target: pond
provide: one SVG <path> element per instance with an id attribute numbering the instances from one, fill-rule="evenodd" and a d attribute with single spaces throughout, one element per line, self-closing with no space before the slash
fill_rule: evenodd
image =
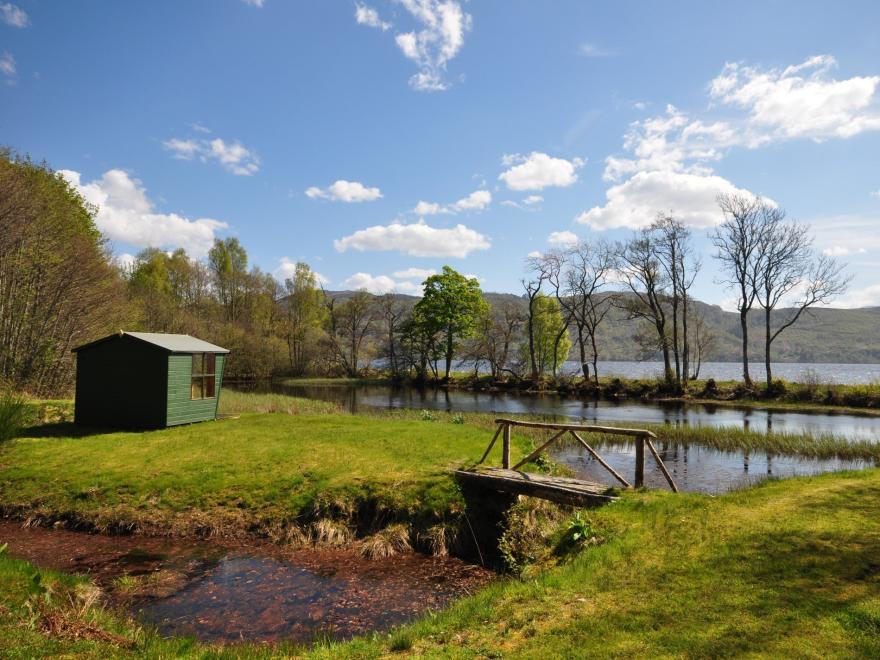
<path id="1" fill-rule="evenodd" d="M 572 418 L 584 423 L 635 426 L 648 423 L 657 424 L 741 428 L 759 432 L 825 435 L 871 442 L 880 441 L 880 416 L 828 413 L 781 412 L 745 407 L 699 404 L 595 401 L 550 394 L 498 393 L 451 391 L 432 388 L 396 387 L 380 385 L 313 384 L 280 381 L 267 385 L 273 391 L 301 397 L 337 402 L 353 412 L 379 408 L 400 408 L 505 414 L 540 414 Z M 657 446 L 658 450 L 681 490 L 694 492 L 719 493 L 766 479 L 815 474 L 831 471 L 868 468 L 872 463 L 857 460 L 811 459 L 752 451 L 721 451 L 707 446 L 691 443 L 687 446 L 675 444 Z M 616 485 L 616 481 L 578 445 L 555 450 L 552 456 L 557 461 L 570 467 L 582 478 Z M 635 467 L 635 452 L 632 446 L 604 444 L 600 453 L 619 473 L 631 477 Z M 645 484 L 650 487 L 667 487 L 662 475 L 652 460 L 646 462 Z"/>
<path id="2" fill-rule="evenodd" d="M 191 635 L 203 641 L 282 640 L 309 643 L 319 638 L 344 639 L 374 631 L 385 631 L 431 610 L 439 609 L 494 579 L 493 572 L 450 557 L 432 557 L 413 552 L 383 559 L 365 559 L 352 549 L 317 549 L 285 550 L 275 546 L 173 541 L 159 538 L 97 535 L 56 529 L 22 528 L 20 523 L 0 521 L 0 544 L 8 543 L 10 553 L 42 567 L 88 574 L 108 593 L 111 603 L 130 612 L 142 622 L 155 625 L 162 635 Z"/>

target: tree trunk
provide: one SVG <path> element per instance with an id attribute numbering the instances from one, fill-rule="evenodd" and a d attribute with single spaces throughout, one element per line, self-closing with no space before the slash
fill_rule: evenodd
<path id="1" fill-rule="evenodd" d="M 750 388 L 752 387 L 752 382 L 749 371 L 748 342 L 748 328 L 747 321 L 748 309 L 741 309 L 740 314 L 740 318 L 742 337 L 742 351 L 743 373 L 743 379 L 746 386 Z"/>
<path id="2" fill-rule="evenodd" d="M 772 341 L 771 326 L 770 309 L 765 309 L 765 358 L 766 382 L 768 391 L 770 390 L 772 383 L 771 360 L 771 345 Z"/>
<path id="3" fill-rule="evenodd" d="M 450 376 L 450 372 L 453 354 L 453 331 L 448 327 L 446 335 L 446 359 L 445 380 L 448 381 Z"/>
<path id="4" fill-rule="evenodd" d="M 589 367 L 586 356 L 585 340 L 583 334 L 583 326 L 578 326 L 578 340 L 580 360 L 582 367 L 582 371 L 585 381 L 589 379 Z"/>

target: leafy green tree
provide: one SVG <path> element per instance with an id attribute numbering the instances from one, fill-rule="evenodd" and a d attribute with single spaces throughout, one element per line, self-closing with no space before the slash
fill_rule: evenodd
<path id="1" fill-rule="evenodd" d="M 443 338 L 446 365 L 444 377 L 448 380 L 455 351 L 462 340 L 472 335 L 480 318 L 487 312 L 488 306 L 483 298 L 478 281 L 473 278 L 467 278 L 448 266 L 444 266 L 441 273 L 429 277 L 424 283 L 424 296 L 415 306 L 416 315 L 425 326 L 425 331 L 429 334 L 440 333 Z"/>
<path id="2" fill-rule="evenodd" d="M 224 311 L 227 321 L 237 321 L 241 315 L 247 286 L 247 275 L 248 257 L 245 249 L 235 237 L 230 237 L 225 239 L 215 239 L 213 247 L 209 250 L 208 259 L 210 268 L 214 276 L 217 293 Z"/>
<path id="3" fill-rule="evenodd" d="M 566 330 L 566 326 L 561 307 L 555 298 L 542 294 L 538 294 L 533 301 L 534 309 L 533 327 L 534 335 L 534 356 L 539 375 L 543 376 L 547 372 L 555 373 L 567 358 L 572 346 L 572 342 Z M 526 345 L 524 346 L 522 359 L 525 363 L 529 358 Z"/>
<path id="4" fill-rule="evenodd" d="M 290 368 L 293 375 L 303 375 L 307 371 L 313 351 L 308 349 L 316 344 L 326 314 L 323 303 L 324 293 L 319 287 L 316 276 L 307 263 L 299 262 L 296 266 L 293 276 L 286 279 L 284 285 L 286 295 L 283 302 L 286 313 L 284 326 L 288 350 Z"/>

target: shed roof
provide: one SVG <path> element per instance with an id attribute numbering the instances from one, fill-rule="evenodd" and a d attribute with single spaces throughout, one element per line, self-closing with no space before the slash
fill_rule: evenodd
<path id="1" fill-rule="evenodd" d="M 120 332 L 72 349 L 75 352 L 109 340 L 127 335 L 163 349 L 170 353 L 229 353 L 229 350 L 189 335 L 181 334 L 134 332 Z"/>

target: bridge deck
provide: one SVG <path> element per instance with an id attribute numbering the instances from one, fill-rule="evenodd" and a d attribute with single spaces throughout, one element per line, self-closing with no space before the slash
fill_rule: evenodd
<path id="1" fill-rule="evenodd" d="M 485 467 L 471 470 L 457 470 L 454 476 L 462 483 L 498 491 L 541 498 L 559 503 L 580 506 L 600 505 L 618 499 L 611 494 L 612 488 L 607 485 L 570 478 L 515 471 L 510 469 Z"/>

